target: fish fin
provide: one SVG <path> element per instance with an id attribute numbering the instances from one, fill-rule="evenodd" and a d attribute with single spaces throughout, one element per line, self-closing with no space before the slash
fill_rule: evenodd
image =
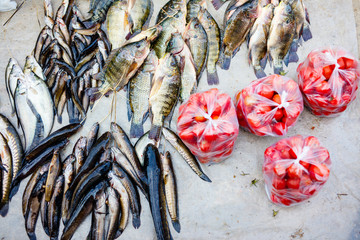
<path id="1" fill-rule="evenodd" d="M 230 65 L 232 57 L 231 56 L 227 56 L 225 54 L 222 60 L 222 63 L 220 67 L 225 70 L 228 70 L 230 67 Z"/>
<path id="2" fill-rule="evenodd" d="M 144 131 L 142 123 L 134 123 L 134 121 L 132 121 L 131 124 L 130 133 L 130 137 L 133 138 L 137 138 L 141 137 L 144 133 Z"/>
<path id="3" fill-rule="evenodd" d="M 17 183 L 15 185 L 13 180 L 13 184 L 12 184 L 9 196 L 10 201 L 15 194 L 16 196 L 16 194 L 18 191 L 20 185 L 21 184 Z"/>
<path id="4" fill-rule="evenodd" d="M 29 107 L 36 118 L 36 125 L 35 132 L 33 137 L 32 142 L 29 149 L 32 149 L 37 146 L 40 141 L 44 138 L 44 124 L 41 117 L 29 99 L 27 98 L 26 100 Z"/>
<path id="5" fill-rule="evenodd" d="M 224 3 L 224 1 L 222 0 L 212 0 L 211 2 L 215 9 L 217 10 L 221 8 L 221 7 Z"/>
<path id="6" fill-rule="evenodd" d="M 137 229 L 140 227 L 141 223 L 141 221 L 140 216 L 134 216 L 133 214 L 133 222 L 132 220 L 133 226 L 136 230 Z"/>
<path id="7" fill-rule="evenodd" d="M 28 232 L 27 233 L 27 234 L 30 240 L 36 240 L 37 238 L 35 232 L 30 232 L 32 233 Z"/>
<path id="8" fill-rule="evenodd" d="M 98 100 L 101 96 L 101 94 L 98 87 L 93 87 L 95 88 L 88 88 L 85 90 L 85 94 L 87 94 L 89 96 L 90 100 L 90 101 L 94 101 Z"/>
<path id="9" fill-rule="evenodd" d="M 304 25 L 302 33 L 302 37 L 304 41 L 307 41 L 311 39 L 312 38 L 312 34 L 310 30 L 309 25 Z"/>
<path id="10" fill-rule="evenodd" d="M 274 74 L 279 74 L 280 75 L 284 72 L 282 67 L 276 67 L 274 64 Z"/>
<path id="11" fill-rule="evenodd" d="M 149 115 L 149 110 L 147 110 L 144 114 L 143 116 L 142 123 L 143 125 L 145 123 Z"/>
<path id="12" fill-rule="evenodd" d="M 57 115 L 57 120 L 59 124 L 62 124 L 62 115 Z"/>
<path id="13" fill-rule="evenodd" d="M 289 58 L 290 52 L 288 52 L 285 57 L 283 61 L 286 67 L 288 67 L 289 62 Z"/>
<path id="14" fill-rule="evenodd" d="M 298 39 L 294 39 L 292 43 L 291 42 L 290 52 L 297 52 L 298 48 Z"/>
<path id="15" fill-rule="evenodd" d="M 116 238 L 120 237 L 121 233 L 122 235 L 123 230 L 119 230 L 121 229 L 117 230 L 116 234 L 115 235 L 114 239 L 118 239 Z"/>
<path id="16" fill-rule="evenodd" d="M 266 54 L 264 58 L 260 60 L 260 65 L 262 69 L 265 69 L 267 62 L 267 58 L 268 58 Z"/>
<path id="17" fill-rule="evenodd" d="M 290 52 L 289 55 L 289 63 L 294 62 L 298 62 L 299 60 L 299 58 L 296 52 Z"/>
<path id="18" fill-rule="evenodd" d="M 219 84 L 219 80 L 218 75 L 216 69 L 215 70 L 215 71 L 211 73 L 208 70 L 207 73 L 207 79 L 208 85 L 217 85 Z"/>
<path id="19" fill-rule="evenodd" d="M 203 180 L 207 182 L 211 182 L 210 183 L 212 182 L 208 176 L 204 173 L 203 173 L 200 175 L 198 176 Z"/>
<path id="20" fill-rule="evenodd" d="M 180 223 L 178 219 L 174 220 L 172 220 L 172 223 L 173 227 L 176 231 L 176 232 L 180 233 L 181 229 L 181 227 Z"/>
<path id="21" fill-rule="evenodd" d="M 133 115 L 132 110 L 130 104 L 129 95 L 129 91 L 127 91 L 127 100 L 126 98 L 127 111 L 128 121 L 130 121 L 132 119 Z"/>
<path id="22" fill-rule="evenodd" d="M 150 130 L 149 133 L 149 139 L 154 139 L 152 140 L 158 141 L 160 137 L 162 126 L 152 125 Z"/>
<path id="23" fill-rule="evenodd" d="M 0 214 L 3 218 L 4 217 L 7 215 L 9 208 L 9 202 L 5 202 L 7 203 L 0 205 Z"/>

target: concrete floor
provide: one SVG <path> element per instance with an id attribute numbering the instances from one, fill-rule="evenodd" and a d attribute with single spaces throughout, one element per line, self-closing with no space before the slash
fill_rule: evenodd
<path id="1" fill-rule="evenodd" d="M 274 205 L 267 200 L 262 173 L 263 151 L 281 138 L 268 137 L 260 138 L 241 130 L 232 156 L 220 164 L 209 166 L 203 165 L 203 169 L 212 180 L 211 184 L 200 181 L 170 145 L 165 147 L 173 156 L 173 164 L 176 172 L 178 183 L 181 230 L 180 235 L 172 230 L 173 236 L 176 240 L 239 239 L 251 240 L 256 239 L 360 239 L 360 190 L 359 186 L 360 176 L 360 97 L 338 118 L 319 118 L 304 110 L 297 124 L 288 132 L 287 137 L 299 134 L 316 136 L 329 150 L 333 163 L 329 180 L 317 196 L 296 207 L 282 208 Z M 313 39 L 303 44 L 299 52 L 300 63 L 304 60 L 311 50 L 328 46 L 342 46 L 356 56 L 360 50 L 360 0 L 304 0 L 309 10 L 312 22 Z M 31 53 L 39 32 L 44 24 L 42 18 L 43 14 L 42 1 L 29 0 L 20 13 L 5 28 L 0 24 L 0 78 L 1 82 L 9 57 L 15 57 L 22 65 L 26 56 Z M 217 87 L 233 97 L 237 91 L 248 85 L 254 78 L 253 70 L 248 66 L 246 47 L 243 47 L 233 60 L 229 71 L 223 71 L 219 69 L 220 83 Z M 21 196 L 26 184 L 24 180 L 17 195 L 13 198 L 8 216 L 0 219 L 0 240 L 10 240 L 27 239 L 24 227 L 24 219 L 21 213 Z M 149 207 L 142 197 L 141 229 L 136 230 L 129 224 L 120 239 L 145 240 L 155 240 L 155 235 Z M 103 99 L 96 110 L 91 112 L 82 131 L 72 138 L 67 151 L 71 151 L 74 141 L 81 135 L 86 135 L 89 128 L 98 117 L 107 115 L 111 99 Z M 125 92 L 120 92 L 117 96 L 117 121 L 128 133 L 130 124 L 121 114 L 126 111 Z M 0 112 L 10 117 L 9 102 L 4 87 L 0 87 Z M 90 218 L 76 232 L 73 239 L 84 239 L 89 230 Z M 211 6 L 210 11 L 221 25 L 224 8 L 217 12 Z M 298 64 L 289 64 L 288 77 L 297 79 L 296 68 Z M 38 239 L 43 240 L 47 239 L 39 221 L 36 230 Z M 155 15 L 167 0 L 153 0 L 155 4 Z M 198 90 L 203 91 L 209 89 L 204 74 Z M 109 130 L 110 118 L 101 123 L 101 132 Z M 0 16 L 0 23 L 4 22 L 11 13 L 5 13 Z M 260 179 L 257 187 L 251 186 L 251 180 Z M 281 210 L 277 216 L 273 218 L 273 210 Z M 52 0 L 57 8 L 61 0 Z M 81 3 L 88 4 L 88 0 L 76 0 Z M 353 9 L 356 17 L 357 30 L 356 32 Z M 150 126 L 149 121 L 145 125 L 146 131 Z M 249 173 L 249 176 L 241 176 L 242 172 Z M 177 109 L 173 119 L 178 117 Z M 172 129 L 176 127 L 173 120 Z M 53 129 L 59 128 L 57 123 Z M 15 123 L 14 118 L 9 119 Z"/>
<path id="2" fill-rule="evenodd" d="M 358 0 L 353 0 L 353 5 L 355 18 L 356 24 L 357 34 L 358 44 L 358 49 L 360 54 L 360 1 Z"/>

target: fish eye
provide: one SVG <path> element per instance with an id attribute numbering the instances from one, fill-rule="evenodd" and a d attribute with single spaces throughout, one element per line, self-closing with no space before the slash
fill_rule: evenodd
<path id="1" fill-rule="evenodd" d="M 136 46 L 136 48 L 140 48 L 141 46 L 139 42 Z"/>

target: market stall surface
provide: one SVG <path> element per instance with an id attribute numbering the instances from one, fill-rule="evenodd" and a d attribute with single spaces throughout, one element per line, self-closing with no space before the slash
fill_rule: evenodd
<path id="1" fill-rule="evenodd" d="M 333 163 L 329 180 L 317 196 L 295 207 L 284 208 L 276 206 L 269 201 L 265 192 L 262 171 L 263 153 L 266 148 L 281 138 L 258 137 L 241 130 L 232 156 L 223 163 L 202 167 L 213 183 L 203 182 L 194 174 L 171 146 L 167 146 L 173 156 L 173 162 L 178 181 L 181 234 L 172 231 L 173 239 L 360 239 L 360 189 L 358 185 L 360 178 L 360 103 L 358 98 L 341 116 L 334 118 L 318 118 L 305 109 L 298 122 L 288 133 L 286 137 L 298 134 L 315 136 L 328 148 Z M 342 46 L 354 55 L 358 57 L 358 47 L 354 13 L 354 9 L 360 11 L 358 4 L 348 0 L 323 0 L 313 1 L 305 0 L 310 16 L 313 39 L 303 44 L 297 51 L 302 62 L 311 50 L 328 46 Z M 26 1 L 25 5 L 5 28 L 2 25 L 11 13 L 0 13 L 0 75 L 3 82 L 4 71 L 9 58 L 14 57 L 23 65 L 26 56 L 31 53 L 38 35 L 43 25 L 43 1 Z M 247 59 L 247 51 L 244 43 L 240 51 L 232 61 L 230 69 L 225 71 L 219 69 L 220 83 L 217 87 L 233 97 L 237 91 L 248 85 L 255 77 Z M 0 239 L 27 239 L 21 208 L 21 199 L 26 180 L 21 185 L 19 192 L 11 201 L 9 213 L 6 218 L 0 218 Z M 119 239 L 155 239 L 156 237 L 149 208 L 146 200 L 142 197 L 141 227 L 136 231 L 130 224 Z M 81 132 L 74 136 L 67 152 L 71 149 L 78 136 L 86 134 L 89 128 L 95 121 L 99 121 L 98 116 L 106 116 L 111 99 L 102 99 L 95 111 L 89 111 L 87 121 Z M 123 91 L 117 95 L 118 106 L 116 120 L 128 133 L 130 126 L 123 114 L 126 108 L 124 99 L 125 95 Z M 0 112 L 15 122 L 15 118 L 11 118 L 10 107 L 4 83 L 0 89 Z M 85 239 L 90 228 L 90 218 L 76 232 L 73 239 Z M 208 1 L 210 11 L 222 27 L 222 18 L 225 7 L 216 12 Z M 296 80 L 296 64 L 290 64 L 287 76 Z M 39 220 L 36 234 L 39 239 L 47 239 Z M 110 123 L 110 118 L 101 123 L 100 133 L 109 130 Z M 200 82 L 199 91 L 208 90 L 205 73 Z M 154 16 L 166 1 L 156 1 Z M 260 179 L 256 187 L 250 183 L 255 179 Z M 80 1 L 81 5 L 86 6 L 88 1 Z M 280 212 L 273 217 L 273 210 Z M 55 1 L 55 9 L 60 1 Z M 149 129 L 149 121 L 144 128 Z M 171 127 L 176 128 L 174 120 Z M 269 68 L 265 73 L 272 73 Z M 60 126 L 55 124 L 54 130 Z M 179 115 L 175 112 L 174 119 Z"/>

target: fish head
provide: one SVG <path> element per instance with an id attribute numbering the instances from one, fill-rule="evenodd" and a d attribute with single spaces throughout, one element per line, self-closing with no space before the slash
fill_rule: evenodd
<path id="1" fill-rule="evenodd" d="M 172 33 L 170 41 L 168 42 L 167 49 L 166 51 L 175 55 L 179 54 L 183 49 L 184 47 L 184 41 L 180 33 L 176 32 L 174 33 Z"/>
<path id="2" fill-rule="evenodd" d="M 145 64 L 144 70 L 148 72 L 152 72 L 156 70 L 157 66 L 158 66 L 159 60 L 157 56 L 155 51 L 153 50 L 151 50 L 147 57 L 146 62 L 146 66 Z"/>
<path id="3" fill-rule="evenodd" d="M 133 55 L 136 59 L 145 59 L 148 54 L 150 50 L 149 47 L 150 47 L 150 43 L 146 36 L 143 40 L 133 43 L 132 47 Z"/>

